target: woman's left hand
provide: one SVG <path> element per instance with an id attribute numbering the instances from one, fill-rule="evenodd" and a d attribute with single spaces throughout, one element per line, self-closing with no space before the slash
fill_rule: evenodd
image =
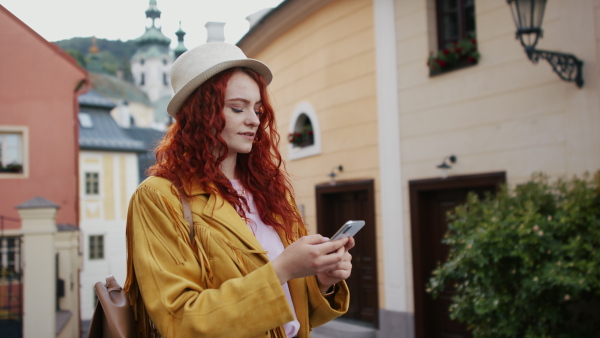
<path id="1" fill-rule="evenodd" d="M 331 286 L 337 283 L 350 277 L 352 268 L 352 264 L 351 261 L 352 257 L 348 250 L 354 247 L 355 243 L 354 237 L 349 239 L 345 246 L 341 247 L 337 252 L 343 251 L 343 256 L 342 260 L 338 265 L 336 269 L 323 273 L 316 275 L 317 279 L 321 292 L 324 293 L 329 290 Z"/>

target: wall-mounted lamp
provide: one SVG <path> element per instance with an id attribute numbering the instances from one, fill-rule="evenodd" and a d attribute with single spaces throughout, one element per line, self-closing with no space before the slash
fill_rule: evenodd
<path id="1" fill-rule="evenodd" d="M 337 166 L 339 167 L 334 167 L 329 175 L 330 177 L 330 183 L 331 185 L 335 185 L 336 184 L 335 177 L 338 175 L 334 172 L 337 170 L 340 174 L 343 170 L 343 166 L 341 165 Z"/>
<path id="2" fill-rule="evenodd" d="M 521 42 L 529 59 L 536 64 L 541 59 L 546 59 L 561 79 L 571 82 L 575 82 L 580 89 L 584 83 L 582 75 L 582 70 L 583 62 L 572 54 L 562 53 L 535 49 L 538 39 L 543 36 L 542 25 L 544 12 L 547 0 L 507 0 L 512 12 L 516 27 L 517 27 L 516 36 Z"/>
<path id="3" fill-rule="evenodd" d="M 436 167 L 442 170 L 442 177 L 443 179 L 447 178 L 447 173 L 448 169 L 451 169 L 452 167 L 448 162 L 452 163 L 452 164 L 456 163 L 457 159 L 455 155 L 451 155 L 447 157 L 446 157 L 441 164 Z"/>

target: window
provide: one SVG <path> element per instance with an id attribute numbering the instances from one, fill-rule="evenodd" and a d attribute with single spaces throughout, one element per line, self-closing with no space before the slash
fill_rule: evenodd
<path id="1" fill-rule="evenodd" d="M 143 73 L 141 73 L 141 78 L 140 85 L 143 86 L 145 85 L 145 74 Z"/>
<path id="2" fill-rule="evenodd" d="M 288 135 L 288 140 L 292 145 L 294 147 L 299 147 L 301 148 L 314 145 L 314 137 L 312 123 L 310 119 L 306 114 L 302 113 L 298 118 L 293 132 Z"/>
<path id="3" fill-rule="evenodd" d="M 291 123 L 288 136 L 290 159 L 293 160 L 320 154 L 321 150 L 320 129 L 317 115 L 313 107 L 308 102 L 302 102 L 296 107 L 291 119 Z"/>
<path id="4" fill-rule="evenodd" d="M 0 239 L 0 270 L 9 275 L 21 273 L 20 264 L 20 253 L 21 237 L 17 236 L 6 236 Z"/>
<path id="5" fill-rule="evenodd" d="M 22 132 L 14 131 L 4 131 L 0 130 L 0 173 L 23 173 L 24 155 L 24 140 Z"/>
<path id="6" fill-rule="evenodd" d="M 90 260 L 94 260 L 103 259 L 104 257 L 104 236 L 102 235 L 92 235 L 90 236 L 89 237 L 89 258 Z"/>
<path id="7" fill-rule="evenodd" d="M 474 0 L 437 0 L 438 32 L 438 47 L 441 51 L 445 48 L 452 47 L 456 41 L 474 37 L 476 32 L 475 21 L 475 7 Z"/>
<path id="8" fill-rule="evenodd" d="M 99 193 L 99 174 L 96 172 L 86 172 L 85 175 L 85 191 L 86 195 L 98 195 Z"/>
<path id="9" fill-rule="evenodd" d="M 437 51 L 431 51 L 429 57 L 427 64 L 430 71 L 430 76 L 434 76 L 440 74 L 474 65 L 478 63 L 480 56 L 477 45 L 476 35 L 475 8 L 474 0 L 435 0 L 436 18 L 430 17 L 430 20 L 435 20 L 437 23 L 437 46 L 434 40 L 430 45 L 433 50 L 437 47 Z"/>
<path id="10" fill-rule="evenodd" d="M 83 128 L 92 128 L 93 126 L 93 122 L 90 115 L 88 113 L 80 112 L 78 115 L 80 126 Z"/>
<path id="11" fill-rule="evenodd" d="M 166 86 L 168 86 L 168 78 L 166 73 L 163 73 L 163 84 Z"/>

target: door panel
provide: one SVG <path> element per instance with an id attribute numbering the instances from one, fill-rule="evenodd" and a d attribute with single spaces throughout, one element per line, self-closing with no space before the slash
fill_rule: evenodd
<path id="1" fill-rule="evenodd" d="M 351 295 L 348 313 L 342 317 L 348 319 L 357 320 L 377 327 L 378 323 L 377 263 L 375 245 L 375 231 L 374 208 L 372 180 L 369 184 L 342 184 L 322 186 L 317 187 L 317 216 L 319 233 L 325 236 L 332 236 L 338 228 L 348 220 L 365 220 L 366 224 L 363 228 L 355 237 L 356 246 L 351 250 L 352 257 L 353 271 L 347 282 Z"/>
<path id="2" fill-rule="evenodd" d="M 410 182 L 411 221 L 413 248 L 413 267 L 415 310 L 415 337 L 420 338 L 466 338 L 471 336 L 465 325 L 450 319 L 448 308 L 456 291 L 450 282 L 438 298 L 434 299 L 426 291 L 426 287 L 432 272 L 438 264 L 445 261 L 449 252 L 449 247 L 441 242 L 448 228 L 447 214 L 457 206 L 464 203 L 469 192 L 474 192 L 481 196 L 488 192 L 495 193 L 505 181 L 505 173 L 493 173 L 487 174 L 428 180 Z"/>

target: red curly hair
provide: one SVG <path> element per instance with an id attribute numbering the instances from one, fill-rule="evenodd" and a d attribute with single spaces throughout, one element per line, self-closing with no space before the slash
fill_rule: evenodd
<path id="1" fill-rule="evenodd" d="M 190 186 L 192 182 L 199 182 L 208 193 L 217 193 L 236 208 L 241 217 L 245 217 L 246 199 L 238 194 L 228 179 L 220 170 L 220 165 L 228 155 L 227 145 L 221 134 L 225 126 L 225 117 L 223 113 L 226 87 L 231 76 L 237 72 L 242 72 L 250 76 L 258 85 L 262 103 L 259 128 L 256 133 L 252 149 L 248 154 L 238 154 L 236 165 L 236 176 L 247 191 L 253 195 L 259 215 L 264 223 L 283 230 L 290 241 L 296 239 L 302 234 L 293 232 L 294 223 L 299 224 L 302 232 L 305 228 L 294 202 L 293 189 L 288 179 L 278 146 L 280 138 L 276 130 L 275 115 L 269 100 L 265 82 L 259 74 L 249 68 L 237 67 L 220 72 L 206 81 L 193 92 L 176 115 L 176 122 L 170 126 L 164 138 L 155 149 L 157 163 L 148 169 L 148 174 L 168 179 L 182 192 L 184 186 Z M 221 150 L 217 157 L 213 152 L 214 148 Z"/>

